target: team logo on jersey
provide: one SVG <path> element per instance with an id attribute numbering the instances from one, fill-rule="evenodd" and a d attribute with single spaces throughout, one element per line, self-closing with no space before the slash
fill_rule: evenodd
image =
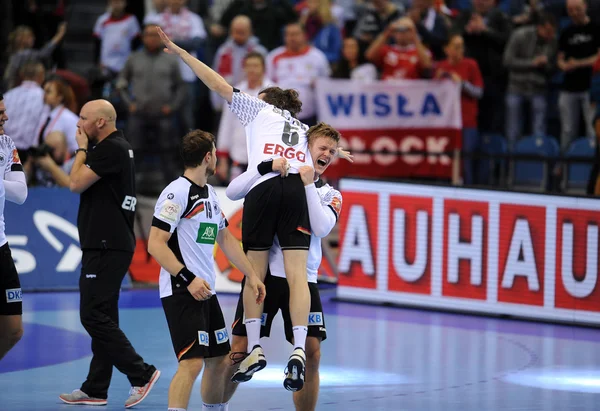
<path id="1" fill-rule="evenodd" d="M 213 206 L 215 214 L 218 214 L 219 212 L 219 207 L 217 203 L 215 203 L 217 202 L 213 203 Z"/>
<path id="2" fill-rule="evenodd" d="M 221 344 L 226 342 L 229 341 L 228 332 L 226 328 L 224 328 L 214 331 L 217 343 L 217 344 Z"/>
<path id="3" fill-rule="evenodd" d="M 309 313 L 308 324 L 310 326 L 322 326 L 324 325 L 323 320 L 323 313 L 321 312 L 311 312 Z"/>
<path id="4" fill-rule="evenodd" d="M 11 303 L 22 302 L 22 292 L 21 288 L 15 288 L 13 289 L 7 289 L 6 292 L 6 301 L 7 303 Z"/>
<path id="5" fill-rule="evenodd" d="M 198 243 L 205 244 L 209 244 L 213 245 L 215 243 L 218 231 L 217 225 L 213 223 L 206 223 L 202 222 L 204 223 L 200 223 L 200 227 L 198 231 L 198 235 L 196 241 Z"/>
<path id="6" fill-rule="evenodd" d="M 5 158 L 4 154 L 0 153 L 0 166 L 4 166 L 6 162 L 6 156 Z"/>
<path id="7" fill-rule="evenodd" d="M 182 206 L 169 200 L 165 202 L 160 211 L 159 216 L 165 220 L 172 222 L 176 222 L 178 216 Z"/>
<path id="8" fill-rule="evenodd" d="M 174 194 L 172 193 L 170 193 L 167 195 L 167 199 L 172 200 L 174 198 Z"/>
<path id="9" fill-rule="evenodd" d="M 198 331 L 198 339 L 199 345 L 209 346 L 209 336 L 208 332 L 204 331 Z"/>
<path id="10" fill-rule="evenodd" d="M 20 158 L 17 149 L 14 149 L 12 155 L 13 157 L 12 162 L 15 163 L 19 163 L 20 165 Z"/>

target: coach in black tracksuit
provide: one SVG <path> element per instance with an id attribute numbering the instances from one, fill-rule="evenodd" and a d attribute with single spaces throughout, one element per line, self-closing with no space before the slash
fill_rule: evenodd
<path id="1" fill-rule="evenodd" d="M 137 404 L 143 400 L 161 374 L 154 366 L 146 364 L 119 327 L 118 302 L 121 285 L 133 257 L 135 242 L 133 227 L 136 203 L 134 159 L 132 148 L 115 126 L 116 114 L 111 104 L 104 100 L 97 100 L 88 103 L 82 108 L 78 125 L 77 139 L 79 146 L 70 176 L 70 187 L 73 192 L 81 193 L 78 220 L 79 237 L 83 254 L 80 281 L 80 315 L 82 324 L 91 337 L 93 354 L 87 379 L 80 389 L 60 397 L 65 402 L 71 404 L 98 404 L 97 400 L 106 401 L 113 365 L 128 377 L 133 389 L 125 405 L 129 407 Z"/>

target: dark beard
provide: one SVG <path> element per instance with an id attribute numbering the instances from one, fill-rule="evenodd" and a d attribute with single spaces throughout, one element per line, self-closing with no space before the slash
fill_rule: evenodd
<path id="1" fill-rule="evenodd" d="M 207 167 L 206 170 L 206 176 L 207 178 L 213 175 L 214 175 L 216 170 L 213 168 Z"/>

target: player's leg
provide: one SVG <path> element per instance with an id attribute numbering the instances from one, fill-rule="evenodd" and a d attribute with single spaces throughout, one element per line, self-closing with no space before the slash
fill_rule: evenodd
<path id="1" fill-rule="evenodd" d="M 284 387 L 292 392 L 302 389 L 305 360 L 305 344 L 308 327 L 308 317 L 310 305 L 310 295 L 308 286 L 306 270 L 310 240 L 310 225 L 304 185 L 299 175 L 295 174 L 284 179 L 282 209 L 278 221 L 277 235 L 283 252 L 285 273 L 288 282 L 290 295 L 289 308 L 294 337 L 294 349 L 288 362 L 287 371 L 287 376 L 284 382 Z"/>
<path id="2" fill-rule="evenodd" d="M 0 361 L 5 356 L 8 351 L 17 344 L 23 335 L 22 316 L 20 315 L 0 315 Z"/>
<path id="3" fill-rule="evenodd" d="M 168 394 L 168 406 L 169 410 L 186 410 L 188 406 L 194 382 L 195 382 L 203 367 L 204 363 L 203 358 L 197 357 L 195 358 L 189 358 L 180 361 L 176 372 L 171 382 Z"/>
<path id="4" fill-rule="evenodd" d="M 308 336 L 306 342 L 306 360 L 305 381 L 303 389 L 293 393 L 293 398 L 296 409 L 296 411 L 313 411 L 315 410 L 318 397 L 320 380 L 319 371 L 320 358 L 321 354 L 320 349 L 320 338 Z"/>
<path id="5" fill-rule="evenodd" d="M 267 272 L 264 282 L 267 295 L 264 302 L 264 311 L 257 319 L 257 325 L 251 325 L 258 328 L 258 335 L 253 337 L 254 341 L 251 346 L 249 337 L 252 331 L 256 335 L 256 329 L 252 329 L 247 318 L 244 322 L 245 315 L 244 312 L 245 304 L 242 304 L 242 294 L 239 299 L 232 331 L 234 337 L 244 337 L 243 340 L 247 345 L 243 347 L 239 347 L 239 338 L 236 339 L 236 347 L 231 354 L 231 366 L 235 371 L 232 373 L 230 378 L 232 382 L 237 383 L 249 381 L 255 372 L 259 371 L 266 366 L 266 359 L 260 345 L 260 337 L 268 337 L 273 319 L 278 310 L 277 304 L 278 298 L 278 291 L 272 287 L 273 277 Z M 243 353 L 249 353 L 244 357 Z"/>
<path id="6" fill-rule="evenodd" d="M 7 242 L 0 249 L 0 352 L 0 360 L 4 357 L 9 350 L 16 345 L 23 335 L 22 314 L 22 292 L 18 274 Z"/>
<path id="7" fill-rule="evenodd" d="M 272 178 L 254 187 L 245 198 L 242 222 L 242 240 L 247 256 L 259 278 L 264 281 L 267 271 L 269 251 L 272 245 L 276 230 L 282 189 L 281 179 Z M 256 304 L 256 297 L 249 288 L 244 287 L 243 294 L 244 308 L 246 315 L 245 323 L 247 331 L 248 343 L 247 351 L 249 355 L 241 362 L 236 379 L 238 383 L 249 380 L 252 374 L 266 367 L 266 360 L 260 342 L 261 317 L 263 310 L 262 306 Z"/>
<path id="8" fill-rule="evenodd" d="M 309 283 L 311 302 L 308 326 L 308 336 L 306 342 L 306 359 L 305 382 L 303 389 L 294 393 L 294 402 L 296 407 L 296 411 L 315 411 L 318 396 L 320 379 L 319 372 L 319 368 L 321 352 L 320 350 L 321 342 L 327 338 L 324 315 L 318 287 L 316 283 Z"/>
<path id="9" fill-rule="evenodd" d="M 232 377 L 238 370 L 239 364 L 245 357 L 247 342 L 247 338 L 248 337 L 234 334 L 234 330 L 232 330 L 232 340 L 231 345 L 232 347 L 230 355 L 230 360 L 227 364 L 228 366 L 226 370 L 223 400 L 224 403 L 229 402 L 236 390 L 239 384 L 232 381 Z M 242 326 L 239 328 L 246 328 Z"/>

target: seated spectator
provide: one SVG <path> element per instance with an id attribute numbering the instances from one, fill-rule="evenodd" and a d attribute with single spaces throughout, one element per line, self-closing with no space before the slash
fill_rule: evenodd
<path id="1" fill-rule="evenodd" d="M 357 39 L 350 37 L 343 40 L 342 57 L 335 67 L 332 77 L 342 79 L 349 79 L 363 81 L 372 81 L 376 80 L 378 75 L 376 67 L 367 61 Z"/>
<path id="2" fill-rule="evenodd" d="M 411 7 L 407 12 L 407 16 L 411 18 L 415 24 L 421 40 L 431 51 L 436 60 L 440 60 L 444 58 L 444 48 L 448 39 L 448 28 L 445 17 L 441 13 L 437 12 L 434 6 L 434 0 L 413 0 Z"/>
<path id="3" fill-rule="evenodd" d="M 251 52 L 257 52 L 266 57 L 267 53 L 266 48 L 261 45 L 257 37 L 253 36 L 251 20 L 247 16 L 239 15 L 231 22 L 230 35 L 226 42 L 221 45 L 217 50 L 214 61 L 213 68 L 218 73 L 230 84 L 237 84 L 243 80 L 244 76 L 244 64 L 246 55 Z M 216 92 L 211 92 L 211 101 L 215 109 L 220 111 L 223 106 L 223 100 Z"/>
<path id="4" fill-rule="evenodd" d="M 522 121 L 523 111 L 522 106 L 525 101 L 529 102 L 530 112 L 531 130 L 533 135 L 546 136 L 547 90 L 549 86 L 550 75 L 554 72 L 557 48 L 555 37 L 556 31 L 556 21 L 552 15 L 546 14 L 541 14 L 535 26 L 525 26 L 514 31 L 504 52 L 504 64 L 509 71 L 509 77 L 508 92 L 506 96 L 506 136 L 511 149 L 517 140 L 523 133 L 523 126 Z"/>
<path id="5" fill-rule="evenodd" d="M 334 1 L 330 1 L 331 13 L 333 17 L 333 21 L 338 28 L 342 31 L 344 30 L 347 15 L 353 16 L 354 9 L 353 4 L 346 4 L 344 5 L 351 10 L 345 10 L 345 8 L 339 4 Z M 294 9 L 298 15 L 302 17 L 305 14 L 309 7 L 308 0 L 303 0 L 295 4 Z M 349 1 L 341 0 L 347 3 Z"/>
<path id="6" fill-rule="evenodd" d="M 101 70 L 104 77 L 108 79 L 114 79 L 123 68 L 131 52 L 136 48 L 136 44 L 139 40 L 140 30 L 139 24 L 135 16 L 125 12 L 127 4 L 126 0 L 108 0 L 110 11 L 105 13 L 98 18 L 94 27 L 93 33 L 96 39 L 95 46 L 95 59 Z"/>
<path id="7" fill-rule="evenodd" d="M 224 107 L 219 127 L 217 138 L 217 155 L 219 159 L 216 171 L 217 176 L 225 184 L 247 170 L 248 157 L 245 130 L 240 121 L 234 113 Z M 244 67 L 245 79 L 234 87 L 250 95 L 257 97 L 260 91 L 266 88 L 274 85 L 265 75 L 265 60 L 262 54 L 255 51 L 245 56 L 244 61 Z M 222 105 L 226 106 L 227 102 Z"/>
<path id="8" fill-rule="evenodd" d="M 342 46 L 342 38 L 340 29 L 335 23 L 332 11 L 330 0 L 306 0 L 307 7 L 303 10 L 300 18 L 300 22 L 305 28 L 308 40 L 311 44 L 323 52 L 326 56 L 330 64 L 335 63 L 339 60 Z"/>
<path id="9" fill-rule="evenodd" d="M 153 148 L 153 154 L 159 154 L 162 161 L 162 170 L 166 183 L 176 178 L 177 170 L 174 158 L 174 152 L 178 142 L 177 135 L 173 133 L 173 126 L 174 116 L 181 110 L 186 98 L 186 85 L 182 78 L 178 58 L 162 51 L 162 44 L 155 25 L 150 24 L 145 27 L 143 33 L 143 48 L 131 54 L 122 71 L 117 82 L 118 87 L 129 103 L 128 135 L 132 148 L 137 151 Z M 140 169 L 145 156 L 141 153 L 135 156 L 136 164 Z M 127 95 L 126 88 L 131 91 L 131 95 Z"/>
<path id="10" fill-rule="evenodd" d="M 406 16 L 395 21 L 381 34 L 377 38 L 366 51 L 365 57 L 381 68 L 382 72 L 382 80 L 399 79 L 412 79 L 431 78 L 432 60 L 431 52 L 423 45 L 418 37 L 415 25 L 411 19 Z M 387 44 L 391 41 L 395 42 L 392 44 Z"/>
<path id="11" fill-rule="evenodd" d="M 473 59 L 464 57 L 465 50 L 463 37 L 459 34 L 455 34 L 450 36 L 448 43 L 444 49 L 448 59 L 437 64 L 436 78 L 452 80 L 461 86 L 461 103 L 463 134 L 462 151 L 468 154 L 463 161 L 463 180 L 465 184 L 473 184 L 475 171 L 474 166 L 475 163 L 469 154 L 471 154 L 478 150 L 480 141 L 477 124 L 478 100 L 483 96 L 483 80 L 477 62 Z"/>
<path id="12" fill-rule="evenodd" d="M 45 111 L 42 117 L 43 121 L 40 125 L 37 142 L 36 143 L 40 145 L 45 142 L 46 137 L 52 132 L 59 131 L 66 137 L 68 153 L 72 153 L 78 148 L 78 144 L 76 140 L 77 124 L 80 117 L 74 113 L 78 111 L 73 91 L 69 85 L 61 79 L 54 79 L 47 81 L 44 85 L 44 102 L 46 105 Z"/>
<path id="13" fill-rule="evenodd" d="M 362 12 L 356 25 L 354 30 L 353 37 L 357 38 L 362 43 L 366 45 L 375 40 L 385 29 L 389 27 L 392 22 L 398 20 L 403 14 L 404 9 L 401 9 L 389 0 L 372 0 L 367 9 Z"/>
<path id="14" fill-rule="evenodd" d="M 270 52 L 267 58 L 267 75 L 283 89 L 296 89 L 302 102 L 302 110 L 298 115 L 298 119 L 309 126 L 316 124 L 317 118 L 316 106 L 315 83 L 318 78 L 329 77 L 330 69 L 327 59 L 323 52 L 309 44 L 303 27 L 298 23 L 290 23 L 285 28 L 285 45 Z"/>
<path id="15" fill-rule="evenodd" d="M 54 131 L 47 135 L 45 143 L 31 150 L 31 157 L 34 164 L 35 165 L 32 184 L 46 187 L 69 187 L 70 183 L 70 171 L 75 160 L 74 156 L 69 157 L 66 137 L 61 131 Z"/>
<path id="16" fill-rule="evenodd" d="M 8 113 L 10 117 L 11 121 L 7 122 L 4 127 L 6 134 L 10 136 L 14 142 L 24 166 L 27 167 L 27 151 L 33 146 L 37 146 L 38 127 L 44 111 L 44 91 L 41 86 L 45 78 L 45 71 L 44 67 L 41 63 L 29 62 L 23 65 L 19 71 L 20 85 L 10 90 L 4 94 L 4 101 L 9 108 Z"/>
<path id="17" fill-rule="evenodd" d="M 58 77 L 67 82 L 72 89 L 74 93 L 76 101 L 76 110 L 71 110 L 75 113 L 79 113 L 80 109 L 86 102 L 90 100 L 90 86 L 88 80 L 82 76 L 72 71 L 68 70 L 55 70 L 54 75 Z"/>
<path id="18" fill-rule="evenodd" d="M 33 61 L 42 63 L 47 65 L 55 48 L 65 36 L 67 26 L 66 23 L 61 23 L 54 37 L 40 50 L 33 49 L 35 38 L 32 29 L 26 26 L 19 26 L 10 34 L 9 43 L 9 62 L 4 74 L 4 80 L 7 89 L 15 88 L 18 84 L 18 71 L 26 62 Z"/>
<path id="19" fill-rule="evenodd" d="M 561 119 L 561 148 L 567 148 L 571 141 L 579 135 L 580 118 L 582 112 L 585 123 L 586 136 L 593 139 L 594 133 L 592 125 L 593 112 L 590 102 L 590 92 L 593 67 L 598 57 L 600 46 L 600 28 L 591 22 L 587 14 L 587 6 L 585 0 L 567 0 L 567 11 L 573 23 L 562 30 L 559 38 L 558 67 L 564 74 L 563 82 L 558 102 Z"/>

